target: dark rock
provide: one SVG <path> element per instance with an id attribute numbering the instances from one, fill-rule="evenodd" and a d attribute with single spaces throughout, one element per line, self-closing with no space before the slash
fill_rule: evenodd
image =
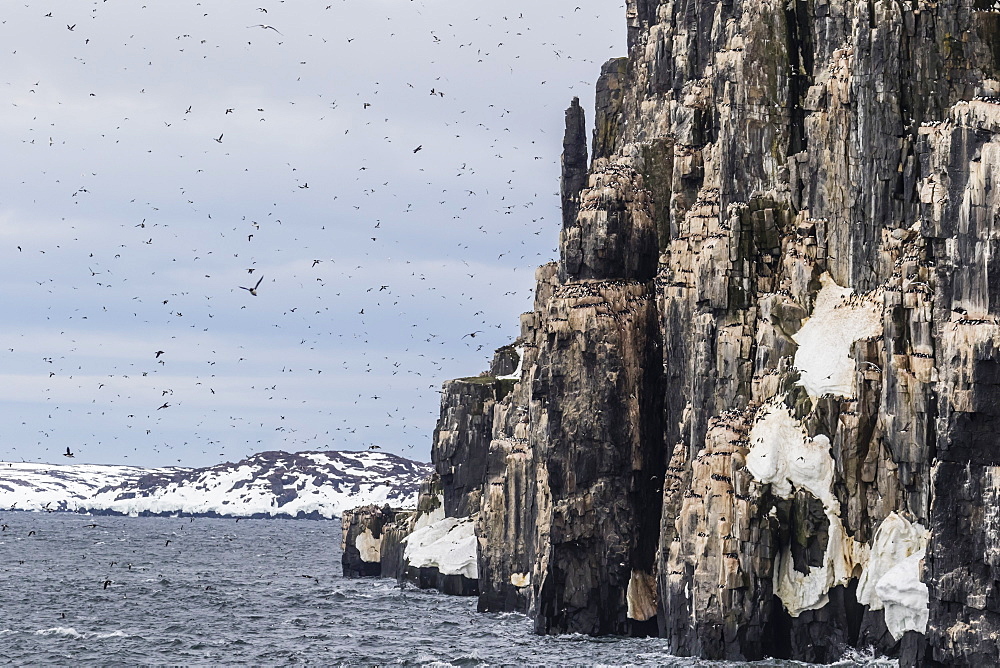
<path id="1" fill-rule="evenodd" d="M 655 616 L 655 606 L 631 612 L 627 594 L 630 587 L 654 574 L 663 468 L 660 394 L 656 391 L 660 378 L 658 324 L 650 286 L 612 277 L 608 280 L 569 283 L 560 287 L 550 300 L 546 314 L 546 334 L 531 376 L 530 437 L 535 453 L 536 475 L 545 492 L 544 502 L 537 501 L 536 531 L 546 539 L 533 572 L 536 630 L 547 633 L 631 634 L 633 622 L 645 622 Z"/>
<path id="2" fill-rule="evenodd" d="M 493 406 L 504 382 L 490 375 L 445 382 L 441 396 L 441 410 L 432 445 L 432 460 L 440 477 L 444 498 L 445 515 L 451 517 L 465 517 L 478 511 L 493 423 Z"/>
<path id="3" fill-rule="evenodd" d="M 495 377 L 511 376 L 519 369 L 521 361 L 521 356 L 515 345 L 508 345 L 496 350 L 490 368 L 489 375 Z"/>
<path id="4" fill-rule="evenodd" d="M 578 97 L 573 99 L 565 114 L 565 130 L 561 163 L 561 190 L 563 226 L 567 227 L 575 224 L 577 211 L 579 210 L 580 194 L 587 182 L 588 164 L 586 128 L 584 111 L 580 106 Z"/>
<path id="5" fill-rule="evenodd" d="M 928 638 L 933 659 L 943 664 L 972 666 L 995 665 L 1000 652 L 1000 577 L 1000 472 L 997 467 L 953 462 L 940 462 L 934 470 L 934 499 L 931 528 L 932 535 L 925 562 L 924 577 L 935 605 L 931 606 Z"/>
<path id="6" fill-rule="evenodd" d="M 673 654 L 742 661 L 772 657 L 830 663 L 851 647 L 873 646 L 909 665 L 979 666 L 1000 664 L 1000 256 L 1000 14 L 985 0 L 923 4 L 676 0 L 627 0 L 629 57 L 605 64 L 598 85 L 592 158 L 588 174 L 578 101 L 568 109 L 562 180 L 563 214 L 559 262 L 539 269 L 534 310 L 522 316 L 517 378 L 506 378 L 514 359 L 495 361 L 490 375 L 446 384 L 434 455 L 447 513 L 476 514 L 480 609 L 528 611 L 539 633 L 662 634 Z M 416 568 L 419 586 L 468 590 Z"/>
<path id="7" fill-rule="evenodd" d="M 436 567 L 408 567 L 405 571 L 403 580 L 421 589 L 434 589 L 444 594 L 456 596 L 475 596 L 479 595 L 478 581 L 459 575 L 442 575 Z"/>
<path id="8" fill-rule="evenodd" d="M 620 142 L 623 131 L 622 105 L 628 65 L 628 58 L 616 58 L 608 61 L 603 65 L 597 82 L 595 103 L 596 113 L 592 152 L 594 160 L 611 156 Z"/>
<path id="9" fill-rule="evenodd" d="M 380 554 L 380 577 L 391 578 L 401 581 L 406 566 L 404 556 L 405 546 L 404 539 L 411 533 L 414 520 L 415 511 L 397 511 L 392 521 L 383 525 L 382 532 L 382 540 Z"/>
<path id="10" fill-rule="evenodd" d="M 384 526 L 394 521 L 396 512 L 387 506 L 381 508 L 375 505 L 369 505 L 345 511 L 342 518 L 342 568 L 344 577 L 376 577 L 382 575 L 381 551 Z"/>

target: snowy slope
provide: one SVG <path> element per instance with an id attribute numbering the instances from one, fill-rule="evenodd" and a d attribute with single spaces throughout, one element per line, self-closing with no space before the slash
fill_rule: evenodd
<path id="1" fill-rule="evenodd" d="M 74 510 L 80 507 L 80 502 L 93 496 L 98 489 L 129 484 L 150 473 L 184 472 L 189 469 L 149 469 L 127 466 L 92 465 L 88 464 L 62 465 L 35 463 L 13 463 L 1 462 L 0 467 L 0 509 L 45 510 Z"/>
<path id="2" fill-rule="evenodd" d="M 91 511 L 121 514 L 184 514 L 250 517 L 339 517 L 344 509 L 366 504 L 389 504 L 395 507 L 414 506 L 420 481 L 432 472 L 430 466 L 385 453 L 367 452 L 316 452 L 290 453 L 273 451 L 256 454 L 241 461 L 199 469 L 168 468 L 151 469 L 123 466 L 0 463 L 0 509 Z"/>

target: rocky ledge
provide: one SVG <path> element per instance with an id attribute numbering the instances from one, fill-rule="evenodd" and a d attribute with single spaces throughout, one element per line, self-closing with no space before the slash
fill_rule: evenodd
<path id="1" fill-rule="evenodd" d="M 583 111 L 575 100 L 566 113 L 559 262 L 540 267 L 534 309 L 521 318 L 521 336 L 505 354 L 517 354 L 517 371 L 446 383 L 433 453 L 445 516 L 474 522 L 480 609 L 527 611 L 539 633 L 660 635 L 678 655 L 741 660 L 769 656 L 819 662 L 835 660 L 849 647 L 873 647 L 907 665 L 982 666 L 1000 662 L 1000 251 L 1000 10 L 981 0 L 900 3 L 803 0 L 626 0 L 629 56 L 605 64 L 597 88 L 596 129 L 588 152 Z"/>

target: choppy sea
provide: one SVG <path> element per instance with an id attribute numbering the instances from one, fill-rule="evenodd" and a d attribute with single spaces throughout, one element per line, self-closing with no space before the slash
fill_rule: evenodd
<path id="1" fill-rule="evenodd" d="M 15 665 L 290 665 L 519 665 L 796 666 L 795 662 L 720 663 L 670 657 L 662 640 L 574 636 L 540 637 L 532 634 L 530 620 L 518 614 L 477 614 L 475 600 L 402 587 L 389 580 L 346 580 L 340 576 L 340 525 L 337 521 L 98 517 L 61 513 L 6 512 L 0 516 L 0 663 Z M 892 665 L 859 656 L 845 659 L 838 666 Z"/>

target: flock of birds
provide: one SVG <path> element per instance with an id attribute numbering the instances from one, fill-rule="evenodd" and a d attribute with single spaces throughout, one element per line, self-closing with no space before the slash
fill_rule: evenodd
<path id="1" fill-rule="evenodd" d="M 426 460 L 441 382 L 485 369 L 494 349 L 517 337 L 517 313 L 530 308 L 534 267 L 554 257 L 559 217 L 558 176 L 564 107 L 575 94 L 589 99 L 601 61 L 624 51 L 621 5 L 596 2 L 564 8 L 531 5 L 442 7 L 425 1 L 377 9 L 364 2 L 283 2 L 218 10 L 197 2 L 121 7 L 95 0 L 42 9 L 25 3 L 2 19 L 7 117 L 0 127 L 11 149 L 6 176 L 16 192 L 0 205 L 6 293 L 10 310 L 0 362 L 7 373 L 2 460 L 51 461 L 55 455 L 105 463 L 206 465 L 261 449 L 385 449 Z"/>

